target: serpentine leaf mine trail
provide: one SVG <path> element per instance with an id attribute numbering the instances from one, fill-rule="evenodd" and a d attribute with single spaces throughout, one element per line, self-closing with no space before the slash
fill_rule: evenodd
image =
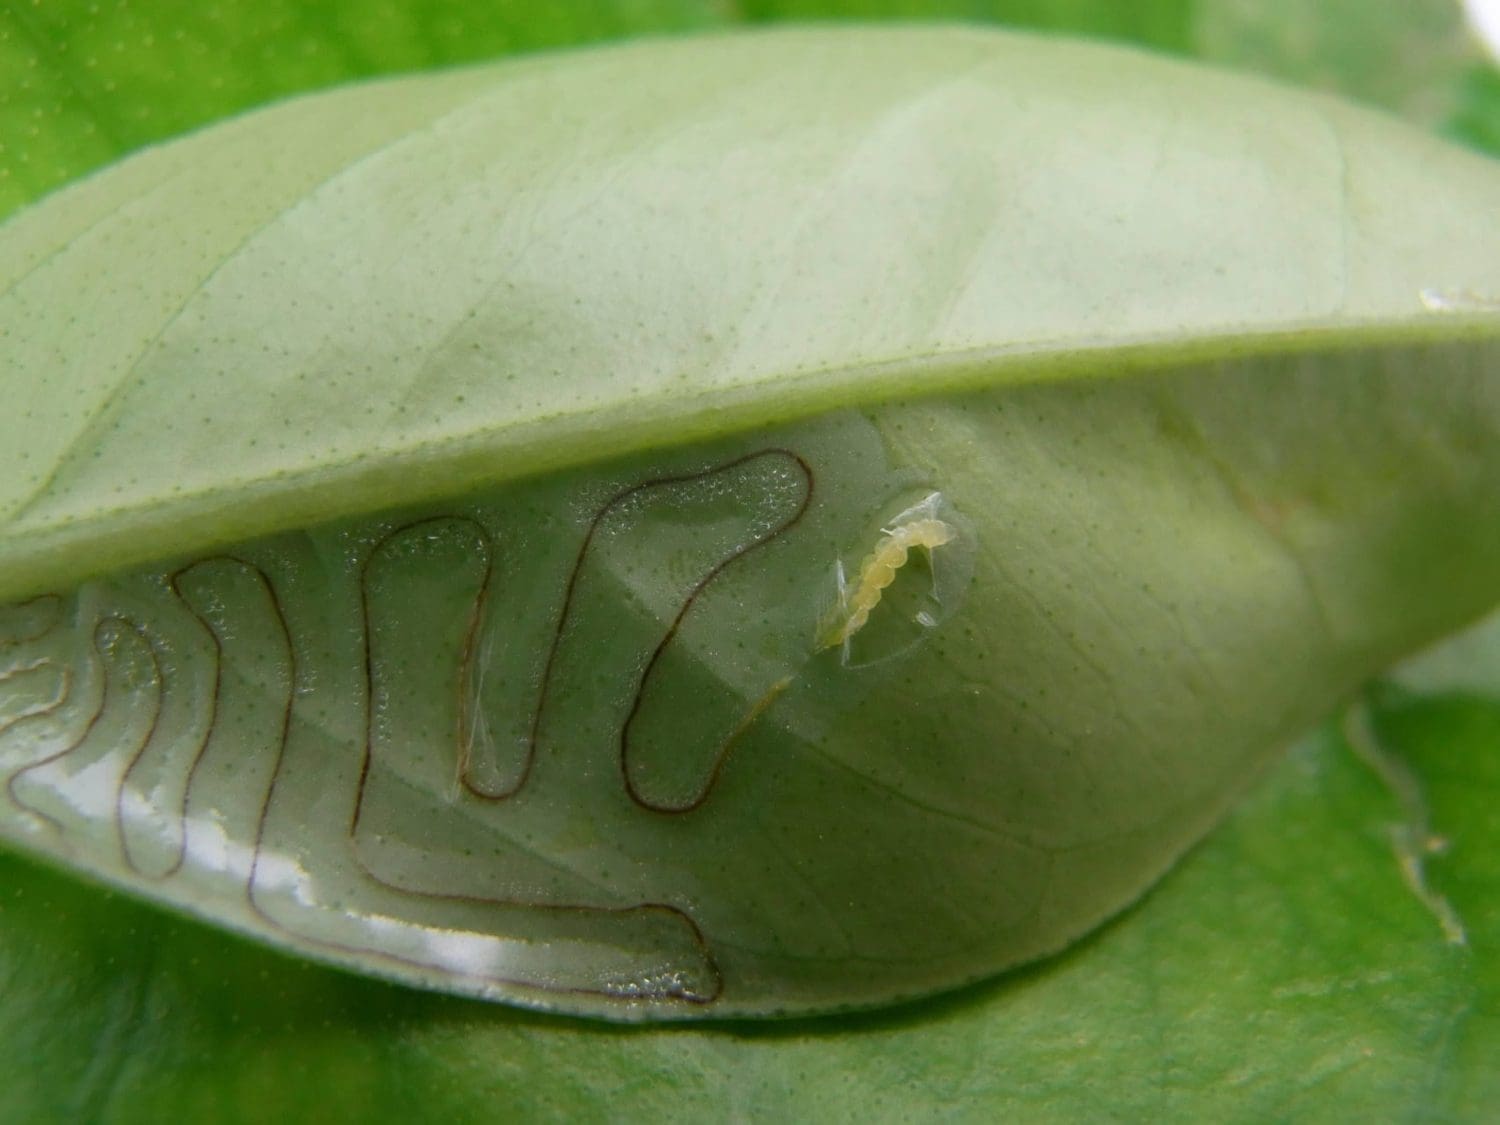
<path id="1" fill-rule="evenodd" d="M 1060 950 L 1135 900 L 1205 833 L 1282 748 L 1397 659 L 1487 613 L 1500 599 L 1500 169 L 1356 107 L 1117 49 L 962 29 L 864 28 L 643 43 L 356 86 L 288 102 L 141 154 L 17 215 L 0 240 L 0 836 L 15 846 L 297 953 L 418 985 L 610 1020 L 782 1016 L 880 1005 L 957 987 Z"/>

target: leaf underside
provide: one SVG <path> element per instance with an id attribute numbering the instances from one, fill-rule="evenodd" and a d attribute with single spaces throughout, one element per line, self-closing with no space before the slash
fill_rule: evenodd
<path id="1" fill-rule="evenodd" d="M 356 88 L 281 106 L 146 154 L 47 201 L 0 230 L 0 372 L 18 407 L 0 419 L 0 590 L 17 599 L 0 620 L 0 830 L 21 845 L 138 892 L 316 957 L 436 987 L 617 1019 L 784 1014 L 865 1006 L 947 989 L 1059 949 L 1129 903 L 1203 833 L 1276 751 L 1389 662 L 1491 608 L 1500 571 L 1497 351 L 1500 175 L 1490 164 L 1347 106 L 1097 47 L 949 30 L 792 33 L 628 48 Z M 819 644 L 819 628 L 900 515 L 938 497 L 954 538 L 910 550 L 847 645 Z"/>

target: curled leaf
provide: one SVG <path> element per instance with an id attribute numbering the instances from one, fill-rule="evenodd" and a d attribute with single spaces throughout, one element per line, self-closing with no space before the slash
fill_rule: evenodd
<path id="1" fill-rule="evenodd" d="M 1480 615 L 1500 598 L 1500 314 L 1500 169 L 1353 107 L 1116 50 L 969 30 L 797 31 L 633 46 L 355 87 L 279 105 L 128 160 L 0 227 L 0 596 L 0 831 L 22 847 L 310 955 L 441 988 L 616 1018 L 793 1013 L 874 1004 L 957 985 L 1060 948 L 1131 901 L 1204 832 L 1276 749 L 1394 658 Z"/>

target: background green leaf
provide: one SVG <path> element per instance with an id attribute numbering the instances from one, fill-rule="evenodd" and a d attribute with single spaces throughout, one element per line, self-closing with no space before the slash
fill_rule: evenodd
<path id="1" fill-rule="evenodd" d="M 1429 877 L 1464 919 L 1469 945 L 1452 947 L 1401 878 L 1385 830 L 1403 810 L 1331 729 L 1301 745 L 1229 822 L 1131 913 L 1064 957 L 957 997 L 860 1019 L 680 1031 L 608 1029 L 410 992 L 297 963 L 8 858 L 0 898 L 0 1045 L 10 1066 L 0 1097 L 4 1120 L 312 1119 L 550 1117 L 989 1118 L 1008 1111 L 1036 1120 L 1173 1118 L 1476 1119 L 1498 1101 L 1500 974 L 1500 705 L 1492 695 L 1441 693 L 1442 678 L 1376 696 L 1375 729 L 1385 747 L 1410 761 L 1449 850 L 1428 860 Z M 989 19 L 1124 38 L 1345 90 L 1500 152 L 1500 82 L 1453 32 L 1457 12 L 1445 2 L 1384 6 L 1411 19 L 1382 17 L 1365 5 L 1034 0 L 1024 3 L 508 3 L 427 2 L 122 3 L 0 3 L 0 215 L 123 153 L 255 103 L 355 77 L 611 37 L 783 18 L 926 17 Z M 1360 34 L 1330 37 L 1319 10 Z"/>
<path id="2" fill-rule="evenodd" d="M 7 859 L 0 911 L 0 1035 L 13 1077 L 0 1091 L 0 1112 L 8 1120 L 312 1120 L 331 1106 L 346 1120 L 613 1119 L 899 1120 L 1021 1114 L 1027 1120 L 1479 1119 L 1500 1093 L 1494 1067 L 1500 976 L 1492 950 L 1500 937 L 1499 705 L 1476 697 L 1396 695 L 1379 709 L 1380 732 L 1415 765 L 1451 846 L 1431 872 L 1469 926 L 1470 947 L 1445 945 L 1432 918 L 1402 886 L 1383 828 L 1400 810 L 1330 729 L 1304 742 L 1215 835 L 1132 912 L 1063 957 L 957 996 L 867 1017 L 684 1030 L 606 1028 L 393 988 L 300 963 Z"/>
<path id="3" fill-rule="evenodd" d="M 49 0 L 0 3 L 0 215 L 129 151 L 266 101 L 356 78 L 494 58 L 504 54 L 647 34 L 673 33 L 784 20 L 914 19 L 980 21 L 1116 39 L 1259 71 L 1385 105 L 1428 123 L 1456 120 L 1459 135 L 1492 144 L 1500 115 L 1500 93 L 1476 46 L 1465 37 L 1457 5 L 1446 0 L 1371 5 L 1361 0 L 1148 0 L 1124 5 L 1111 0 L 409 0 L 277 0 L 200 3 L 190 0 Z"/>

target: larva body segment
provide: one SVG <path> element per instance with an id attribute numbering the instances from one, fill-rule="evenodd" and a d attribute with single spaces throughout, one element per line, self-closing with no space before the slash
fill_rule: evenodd
<path id="1" fill-rule="evenodd" d="M 901 568 L 905 566 L 913 549 L 927 549 L 930 562 L 933 551 L 954 541 L 958 534 L 956 528 L 936 515 L 943 495 L 935 490 L 917 504 L 900 513 L 882 533 L 882 537 L 861 564 L 855 582 L 851 585 L 845 581 L 841 563 L 837 568 L 838 602 L 820 626 L 817 647 L 821 650 L 843 645 L 847 661 L 847 646 L 854 635 L 867 624 L 871 613 L 879 604 Z M 934 568 L 934 594 L 936 585 Z"/>

